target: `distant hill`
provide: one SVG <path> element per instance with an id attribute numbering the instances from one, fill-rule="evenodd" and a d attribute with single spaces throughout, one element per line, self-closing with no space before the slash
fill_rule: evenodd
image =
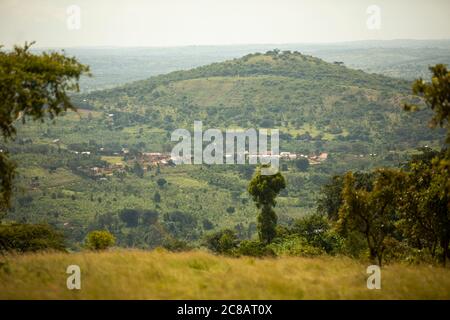
<path id="1" fill-rule="evenodd" d="M 357 154 L 396 148 L 408 148 L 438 140 L 440 136 L 438 130 L 432 131 L 427 127 L 428 111 L 423 111 L 408 115 L 402 108 L 404 102 L 414 100 L 410 95 L 410 82 L 348 68 L 339 64 L 326 62 L 318 58 L 296 52 L 272 50 L 264 54 L 258 53 L 219 63 L 215 63 L 186 71 L 178 71 L 131 83 L 115 89 L 93 92 L 83 97 L 85 105 L 100 111 L 133 113 L 133 119 L 118 119 L 116 126 L 122 127 L 140 123 L 170 131 L 176 128 L 191 128 L 194 120 L 203 120 L 206 125 L 219 128 L 230 127 L 276 127 L 282 129 L 284 146 L 289 149 L 300 149 L 306 146 L 294 141 L 309 139 L 320 141 L 321 147 L 328 142 L 328 150 L 349 152 L 356 148 Z M 359 141 L 363 144 L 353 144 L 348 141 Z"/>
<path id="2" fill-rule="evenodd" d="M 196 67 L 216 62 L 221 62 L 256 52 L 264 52 L 274 49 L 297 51 L 323 59 L 328 62 L 341 61 L 347 66 L 369 72 L 410 80 L 421 76 L 425 77 L 428 73 L 428 66 L 438 63 L 450 64 L 450 40 L 400 40 L 378 41 L 371 40 L 350 42 L 315 44 L 260 44 L 216 46 L 151 47 L 86 47 L 64 48 L 67 53 L 75 56 L 81 61 L 91 66 L 93 77 L 89 78 L 85 77 L 81 80 L 81 90 L 89 91 L 109 88 L 129 82 L 148 78 L 157 75 L 179 70 L 186 70 Z M 54 50 L 59 48 L 40 48 L 35 51 Z"/>

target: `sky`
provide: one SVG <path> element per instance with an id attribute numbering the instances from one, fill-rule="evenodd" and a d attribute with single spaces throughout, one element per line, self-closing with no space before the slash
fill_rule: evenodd
<path id="1" fill-rule="evenodd" d="M 78 0 L 0 0 L 0 44 L 10 47 L 15 44 L 22 44 L 26 41 L 36 41 L 36 47 L 122 46 L 164 46 L 303 43 L 325 43 L 364 40 L 419 39 L 450 39 L 449 0 L 266 0 Z"/>

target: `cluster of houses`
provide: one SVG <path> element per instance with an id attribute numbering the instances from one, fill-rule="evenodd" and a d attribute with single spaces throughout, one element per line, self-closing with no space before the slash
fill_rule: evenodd
<path id="1" fill-rule="evenodd" d="M 140 155 L 126 161 L 108 165 L 105 167 L 94 167 L 90 168 L 88 174 L 92 177 L 101 179 L 108 176 L 111 176 L 118 173 L 124 173 L 128 168 L 132 168 L 137 161 L 145 173 L 152 168 L 175 165 L 170 153 L 150 152 L 142 152 Z M 308 155 L 300 153 L 282 152 L 276 156 L 283 160 L 291 161 L 302 158 L 307 159 L 310 165 L 320 164 L 320 163 L 328 159 L 328 153 L 321 153 L 318 155 Z M 272 156 L 270 152 L 263 155 L 250 154 L 246 151 L 246 156 L 249 159 L 253 157 L 270 157 Z M 225 154 L 225 159 L 227 156 L 231 157 L 232 155 Z"/>
<path id="2" fill-rule="evenodd" d="M 303 158 L 307 159 L 311 165 L 318 164 L 328 159 L 328 153 L 321 153 L 318 155 L 307 155 L 299 153 L 281 152 L 280 154 L 280 158 L 284 160 L 294 160 L 298 159 Z"/>

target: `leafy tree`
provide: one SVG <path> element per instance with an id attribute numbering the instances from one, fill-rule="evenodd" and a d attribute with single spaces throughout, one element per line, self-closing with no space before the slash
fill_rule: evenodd
<path id="1" fill-rule="evenodd" d="M 175 237 L 190 240 L 197 238 L 197 234 L 196 230 L 197 226 L 197 219 L 190 214 L 179 211 L 175 211 L 164 214 L 163 219 L 166 230 Z"/>
<path id="2" fill-rule="evenodd" d="M 138 226 L 139 222 L 139 218 L 140 214 L 138 210 L 132 209 L 123 209 L 119 214 L 119 218 L 124 222 L 126 223 L 127 227 L 129 227 L 133 228 Z"/>
<path id="3" fill-rule="evenodd" d="M 319 213 L 327 215 L 328 219 L 332 221 L 337 221 L 339 217 L 339 210 L 342 204 L 342 194 L 343 188 L 344 176 L 337 175 L 332 177 L 330 181 L 322 187 L 320 196 L 317 202 L 317 210 Z M 355 172 L 353 176 L 355 180 L 355 187 L 359 189 L 364 189 L 368 191 L 372 190 L 373 177 L 374 179 L 373 173 Z"/>
<path id="4" fill-rule="evenodd" d="M 433 154 L 423 152 L 423 156 L 429 158 L 412 164 L 412 171 L 409 191 L 403 205 L 403 212 L 406 217 L 403 221 L 406 228 L 404 228 L 409 236 L 418 241 L 420 237 L 431 246 L 431 251 L 434 256 L 437 243 L 441 248 L 443 265 L 450 256 L 449 248 L 450 236 L 450 217 L 449 213 L 450 185 L 450 150 L 442 152 L 440 156 L 435 156 L 431 163 L 426 161 L 430 159 Z M 432 127 L 440 126 L 447 129 L 446 144 L 450 143 L 450 129 L 449 125 L 450 115 L 450 73 L 442 63 L 429 68 L 432 73 L 431 82 L 427 83 L 422 79 L 415 80 L 412 88 L 413 93 L 422 97 L 425 103 L 434 113 L 430 123 Z M 405 110 L 416 110 L 417 106 L 406 104 Z"/>
<path id="5" fill-rule="evenodd" d="M 400 212 L 402 217 L 399 226 L 410 245 L 419 249 L 428 248 L 432 256 L 436 256 L 438 246 L 441 252 L 441 260 L 444 266 L 449 255 L 450 233 L 449 197 L 450 192 L 448 183 L 450 176 L 446 170 L 439 165 L 439 160 L 445 156 L 444 151 L 430 162 L 426 157 L 419 160 L 414 160 L 409 164 L 410 170 L 407 181 L 405 182 L 406 188 L 404 194 L 399 203 Z"/>
<path id="6" fill-rule="evenodd" d="M 415 81 L 412 87 L 413 93 L 422 97 L 429 108 L 434 111 L 434 115 L 429 123 L 434 127 L 437 126 L 446 127 L 449 132 L 449 126 L 448 128 L 450 117 L 450 73 L 444 64 L 438 64 L 429 68 L 432 73 L 431 83 L 427 83 L 421 78 Z M 417 106 L 408 104 L 404 105 L 406 110 L 417 110 Z M 447 133 L 447 142 L 450 143 L 450 132 Z"/>
<path id="7" fill-rule="evenodd" d="M 140 178 L 143 178 L 144 176 L 144 170 L 140 164 L 136 161 L 134 164 L 133 169 L 134 174 Z"/>
<path id="8" fill-rule="evenodd" d="M 141 214 L 143 224 L 147 225 L 151 225 L 156 223 L 158 220 L 159 213 L 157 211 L 151 210 L 143 210 Z"/>
<path id="9" fill-rule="evenodd" d="M 284 178 L 280 172 L 273 175 L 261 175 L 261 168 L 258 168 L 248 187 L 248 191 L 250 194 L 258 209 L 262 209 L 258 217 L 258 232 L 260 241 L 264 243 L 270 243 L 276 235 L 276 231 L 277 217 L 273 209 L 276 204 L 275 198 L 280 192 L 280 191 L 286 187 L 286 183 Z"/>
<path id="10" fill-rule="evenodd" d="M 43 224 L 12 224 L 10 225 L 0 225 L 0 253 L 3 251 L 32 252 L 42 250 L 65 250 L 64 239 L 63 235 L 59 232 L 53 229 L 51 226 Z"/>
<path id="11" fill-rule="evenodd" d="M 114 245 L 115 243 L 115 238 L 110 232 L 106 231 L 92 231 L 87 235 L 85 244 L 88 249 L 95 250 L 104 250 Z"/>
<path id="12" fill-rule="evenodd" d="M 309 161 L 305 158 L 298 158 L 300 159 L 296 159 L 295 162 L 294 162 L 297 169 L 302 172 L 306 172 L 308 170 L 309 166 Z"/>
<path id="13" fill-rule="evenodd" d="M 331 232 L 330 223 L 326 216 L 316 213 L 314 213 L 301 218 L 296 220 L 292 228 L 292 232 L 304 238 L 308 244 L 322 249 L 328 253 L 331 253 L 335 250 L 341 245 L 339 237 Z"/>
<path id="14" fill-rule="evenodd" d="M 30 118 L 34 120 L 43 120 L 47 115 L 52 119 L 67 110 L 77 110 L 71 102 L 68 95 L 69 91 L 79 91 L 78 81 L 81 75 L 89 73 L 89 67 L 81 64 L 75 59 L 56 52 L 37 54 L 30 53 L 29 49 L 33 43 L 29 44 L 25 43 L 23 47 L 15 46 L 11 52 L 0 50 L 0 130 L 3 137 L 6 141 L 14 139 L 16 132 L 15 122 L 20 119 L 23 123 Z M 0 210 L 4 212 L 10 205 L 12 184 L 15 174 L 15 164 L 10 160 L 8 152 L 0 152 Z"/>
<path id="15" fill-rule="evenodd" d="M 366 239 L 371 260 L 377 259 L 380 266 L 382 265 L 382 260 L 384 252 L 386 248 L 386 241 L 394 235 L 395 223 L 398 219 L 397 212 L 397 203 L 398 199 L 401 194 L 405 179 L 404 173 L 395 170 L 383 169 L 378 169 L 375 174 L 376 176 L 373 186 L 373 190 L 369 191 L 356 185 L 354 176 L 351 172 L 347 173 L 344 179 L 343 195 L 343 202 L 339 212 L 338 228 L 340 231 L 353 230 L 362 234 Z"/>

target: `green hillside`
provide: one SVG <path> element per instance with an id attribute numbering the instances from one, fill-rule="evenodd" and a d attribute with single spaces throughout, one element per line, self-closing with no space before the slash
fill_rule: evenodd
<path id="1" fill-rule="evenodd" d="M 329 153 L 328 159 L 305 170 L 298 168 L 294 161 L 283 162 L 281 169 L 287 180 L 287 189 L 281 194 L 276 210 L 282 224 L 288 224 L 294 218 L 315 211 L 317 194 L 321 186 L 335 174 L 350 170 L 366 170 L 382 166 L 396 166 L 422 145 L 437 146 L 444 135 L 438 130 L 430 130 L 427 125 L 428 111 L 409 113 L 403 112 L 402 103 L 412 100 L 409 82 L 355 70 L 298 53 L 271 51 L 264 54 L 251 54 L 242 58 L 183 71 L 179 71 L 128 84 L 122 87 L 76 96 L 74 100 L 80 109 L 78 114 L 69 113 L 53 122 L 18 125 L 18 140 L 7 147 L 19 164 L 14 205 L 8 214 L 10 220 L 34 222 L 48 222 L 65 232 L 71 247 L 77 248 L 89 230 L 105 228 L 114 232 L 121 246 L 153 247 L 170 238 L 199 242 L 203 234 L 213 229 L 228 227 L 236 229 L 241 239 L 255 236 L 256 210 L 245 189 L 254 169 L 250 165 L 231 166 L 170 166 L 152 167 L 143 175 L 132 161 L 143 152 L 170 152 L 173 145 L 170 141 L 170 133 L 177 128 L 193 129 L 193 120 L 202 120 L 205 128 L 281 128 L 280 150 L 308 155 Z M 93 167 L 105 168 L 118 161 L 125 163 L 124 172 L 92 177 L 89 173 Z M 137 217 L 136 221 L 126 222 L 121 212 L 133 209 Z M 145 217 L 157 214 L 157 221 Z"/>

